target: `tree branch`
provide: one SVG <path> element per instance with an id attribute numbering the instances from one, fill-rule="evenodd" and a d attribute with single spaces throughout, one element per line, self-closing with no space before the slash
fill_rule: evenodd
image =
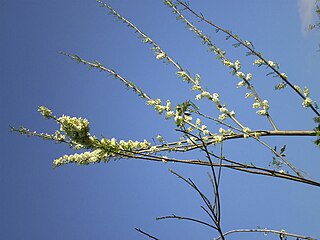
<path id="1" fill-rule="evenodd" d="M 278 234 L 282 236 L 295 237 L 298 239 L 316 240 L 317 239 L 306 236 L 296 234 L 288 233 L 283 230 L 279 231 L 278 230 L 262 229 L 238 229 L 236 230 L 232 230 L 224 233 L 223 236 L 224 236 L 235 233 L 248 232 L 252 233 L 254 232 L 267 233 L 271 233 Z M 221 236 L 218 237 L 214 239 L 217 240 L 221 239 Z"/>

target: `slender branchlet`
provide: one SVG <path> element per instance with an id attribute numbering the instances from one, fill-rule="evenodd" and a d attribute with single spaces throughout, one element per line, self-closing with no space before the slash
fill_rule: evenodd
<path id="1" fill-rule="evenodd" d="M 279 64 L 267 59 L 263 57 L 262 53 L 257 51 L 254 46 L 252 42 L 247 40 L 242 40 L 239 36 L 235 34 L 230 30 L 225 29 L 209 20 L 205 18 L 203 14 L 195 12 L 188 4 L 180 0 L 176 0 L 177 3 L 181 5 L 191 13 L 199 19 L 205 22 L 216 29 L 217 32 L 221 31 L 227 35 L 227 39 L 232 39 L 236 42 L 235 47 L 242 46 L 248 50 L 247 55 L 252 55 L 258 57 L 258 60 L 254 62 L 259 66 L 265 65 L 273 71 L 266 75 L 271 75 L 279 77 L 283 82 L 277 85 L 275 88 L 277 90 L 284 88 L 288 85 L 293 91 L 303 99 L 303 106 L 308 107 L 318 116 L 320 116 L 318 109 L 317 103 L 313 101 L 309 98 L 309 94 L 305 94 L 298 85 L 296 85 L 289 81 L 288 76 L 284 73 L 281 72 Z M 319 12 L 319 6 L 317 6 L 317 12 Z"/>
<path id="2" fill-rule="evenodd" d="M 248 73 L 247 75 L 240 71 L 241 69 L 241 64 L 238 60 L 234 63 L 226 57 L 226 52 L 222 50 L 222 49 L 218 47 L 211 41 L 210 37 L 206 35 L 187 19 L 178 9 L 176 4 L 173 4 L 171 0 L 166 0 L 164 3 L 173 9 L 173 13 L 178 15 L 178 19 L 181 19 L 185 23 L 189 30 L 193 32 L 199 36 L 202 41 L 202 43 L 208 46 L 210 51 L 214 52 L 217 57 L 224 65 L 231 69 L 233 74 L 238 75 L 236 76 L 242 80 L 238 84 L 238 86 L 246 86 L 252 93 L 256 101 L 263 110 L 263 112 L 256 112 L 260 115 L 265 115 L 274 129 L 277 130 L 277 128 L 268 111 L 270 106 L 265 103 L 260 97 L 254 87 L 250 82 L 252 78 L 252 74 Z"/>
<path id="3" fill-rule="evenodd" d="M 223 233 L 223 236 L 236 233 L 262 233 L 266 235 L 269 233 L 275 234 L 279 236 L 281 238 L 279 239 L 284 239 L 287 237 L 292 237 L 298 239 L 315 240 L 317 240 L 311 237 L 297 234 L 290 233 L 285 231 L 286 230 L 281 230 L 263 229 L 237 229 L 235 230 L 231 230 L 227 232 Z M 222 237 L 220 236 L 214 239 L 217 240 L 222 239 Z"/>

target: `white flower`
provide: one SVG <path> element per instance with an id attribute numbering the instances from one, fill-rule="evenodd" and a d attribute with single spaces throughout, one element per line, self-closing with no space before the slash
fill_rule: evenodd
<path id="1" fill-rule="evenodd" d="M 234 65 L 231 61 L 227 60 L 223 60 L 223 64 L 226 66 L 231 67 L 235 66 Z"/>
<path id="2" fill-rule="evenodd" d="M 192 116 L 184 115 L 184 120 L 187 122 L 191 122 L 192 120 Z"/>
<path id="3" fill-rule="evenodd" d="M 306 87 L 304 87 L 303 92 L 305 97 L 309 97 L 310 93 L 309 89 Z"/>
<path id="4" fill-rule="evenodd" d="M 159 142 L 163 142 L 164 140 L 164 138 L 160 135 L 159 135 L 156 137 Z"/>
<path id="5" fill-rule="evenodd" d="M 146 101 L 147 106 L 148 105 L 151 105 L 152 106 L 161 104 L 161 100 L 159 98 L 157 99 L 153 99 Z"/>
<path id="6" fill-rule="evenodd" d="M 173 111 L 169 111 L 167 112 L 166 113 L 166 119 L 170 119 L 175 116 L 175 113 Z"/>
<path id="7" fill-rule="evenodd" d="M 158 148 L 155 146 L 151 146 L 149 150 L 150 152 L 154 152 L 158 151 Z"/>
<path id="8" fill-rule="evenodd" d="M 268 61 L 268 65 L 271 67 L 275 67 L 276 64 L 272 61 Z"/>
<path id="9" fill-rule="evenodd" d="M 238 82 L 237 87 L 238 88 L 242 87 L 246 85 L 246 83 L 243 79 L 243 81 Z"/>
<path id="10" fill-rule="evenodd" d="M 264 61 L 261 59 L 256 59 L 253 64 L 254 65 L 260 65 L 264 64 Z"/>
<path id="11" fill-rule="evenodd" d="M 301 88 L 297 85 L 294 85 L 294 87 L 299 93 L 303 93 L 302 92 Z"/>
<path id="12" fill-rule="evenodd" d="M 249 98 L 253 96 L 254 95 L 250 92 L 249 92 L 245 94 L 245 98 Z"/>
<path id="13" fill-rule="evenodd" d="M 167 162 L 168 157 L 166 156 L 162 156 L 162 161 L 163 163 L 167 163 L 168 161 Z"/>
<path id="14" fill-rule="evenodd" d="M 267 100 L 264 100 L 262 103 L 262 108 L 266 110 L 269 110 L 270 107 Z"/>
<path id="15" fill-rule="evenodd" d="M 201 91 L 202 89 L 200 85 L 193 85 L 191 89 L 192 90 L 194 90 Z"/>
<path id="16" fill-rule="evenodd" d="M 288 85 L 284 82 L 282 82 L 278 84 L 275 86 L 276 91 L 277 90 L 279 90 L 284 88 Z"/>
<path id="17" fill-rule="evenodd" d="M 178 126 L 183 126 L 184 125 L 184 121 L 182 120 L 184 120 L 182 116 L 178 115 L 176 115 L 175 118 L 174 118 L 177 125 Z"/>
<path id="18" fill-rule="evenodd" d="M 265 110 L 259 110 L 255 112 L 258 113 L 256 114 L 263 116 L 261 115 L 266 115 L 267 113 L 267 111 Z"/>
<path id="19" fill-rule="evenodd" d="M 252 75 L 253 74 L 249 73 L 246 75 L 246 80 L 249 81 L 252 79 Z"/>
<path id="20" fill-rule="evenodd" d="M 150 144 L 145 138 L 143 142 L 140 142 L 140 147 L 144 149 L 146 149 L 150 147 L 151 146 L 151 142 Z"/>
<path id="21" fill-rule="evenodd" d="M 42 114 L 44 118 L 49 119 L 52 114 L 52 111 L 46 107 L 44 106 L 39 106 L 38 108 L 38 112 L 40 112 L 41 116 Z"/>
<path id="22" fill-rule="evenodd" d="M 254 132 L 255 139 L 256 138 L 258 138 L 259 139 L 261 135 L 261 133 L 259 132 Z"/>
<path id="23" fill-rule="evenodd" d="M 234 66 L 237 71 L 241 68 L 241 64 L 239 60 L 235 60 L 237 61 L 234 63 Z"/>
<path id="24" fill-rule="evenodd" d="M 226 130 L 222 128 L 219 128 L 219 131 L 223 136 L 226 132 Z"/>
<path id="25" fill-rule="evenodd" d="M 243 134 L 244 138 L 249 138 L 249 133 L 251 133 L 251 129 L 247 127 L 245 127 L 244 129 L 243 127 L 244 136 Z"/>
<path id="26" fill-rule="evenodd" d="M 252 108 L 259 108 L 261 106 L 259 102 L 256 102 L 252 104 Z"/>
<path id="27" fill-rule="evenodd" d="M 202 94 L 197 94 L 195 98 L 195 100 L 198 100 L 202 99 Z"/>
<path id="28" fill-rule="evenodd" d="M 227 114 L 228 113 L 228 109 L 226 107 L 223 107 L 219 108 L 219 111 L 222 113 Z"/>
<path id="29" fill-rule="evenodd" d="M 306 108 L 311 106 L 312 104 L 312 99 L 308 97 L 306 98 L 305 98 L 302 105 Z"/>
<path id="30" fill-rule="evenodd" d="M 191 127 L 190 127 L 185 130 L 190 133 L 195 129 Z"/>
<path id="31" fill-rule="evenodd" d="M 211 94 L 209 92 L 205 91 L 203 91 L 203 92 L 195 96 L 197 97 L 194 99 L 199 100 L 203 98 L 208 98 L 208 99 L 212 98 Z"/>
<path id="32" fill-rule="evenodd" d="M 167 55 L 163 52 L 161 52 L 156 55 L 156 59 L 160 60 L 161 59 L 165 58 L 166 56 Z"/>
<path id="33" fill-rule="evenodd" d="M 227 115 L 226 114 L 223 114 L 219 115 L 219 120 L 222 121 L 226 119 L 227 117 Z"/>
<path id="34" fill-rule="evenodd" d="M 200 126 L 201 124 L 201 119 L 197 118 L 196 121 L 196 126 Z"/>
<path id="35" fill-rule="evenodd" d="M 171 109 L 171 101 L 169 100 L 167 100 L 166 109 L 166 111 L 170 111 Z"/>
<path id="36" fill-rule="evenodd" d="M 204 130 L 202 131 L 204 135 L 209 135 L 210 133 L 210 131 L 206 129 L 207 130 Z"/>
<path id="37" fill-rule="evenodd" d="M 113 137 L 110 141 L 110 145 L 113 146 L 113 147 L 118 145 L 116 139 L 114 138 Z"/>
<path id="38" fill-rule="evenodd" d="M 245 41 L 245 43 L 244 41 L 245 45 L 249 47 L 251 44 L 249 41 Z"/>
<path id="39" fill-rule="evenodd" d="M 213 97 L 211 95 L 209 92 L 205 91 L 203 91 L 202 94 L 202 96 L 208 98 L 208 99 Z"/>
<path id="40" fill-rule="evenodd" d="M 160 114 L 167 109 L 165 108 L 167 107 L 160 105 L 155 105 L 155 107 L 154 107 L 157 112 L 158 110 L 158 114 L 159 112 Z"/>
<path id="41" fill-rule="evenodd" d="M 196 85 L 199 85 L 200 84 L 201 78 L 199 74 L 197 74 L 196 73 L 195 78 Z"/>
<path id="42" fill-rule="evenodd" d="M 242 72 L 239 71 L 236 73 L 239 78 L 244 78 L 245 76 L 246 75 Z"/>
<path id="43" fill-rule="evenodd" d="M 280 74 L 283 79 L 287 80 L 288 78 L 288 76 L 284 73 L 282 73 Z"/>
<path id="44" fill-rule="evenodd" d="M 219 94 L 218 93 L 214 93 L 212 96 L 212 101 L 218 104 L 220 102 L 219 98 Z"/>
<path id="45" fill-rule="evenodd" d="M 222 137 L 224 136 L 219 135 L 215 135 L 213 139 L 214 141 L 214 143 L 212 144 L 221 143 L 222 142 L 224 138 Z"/>

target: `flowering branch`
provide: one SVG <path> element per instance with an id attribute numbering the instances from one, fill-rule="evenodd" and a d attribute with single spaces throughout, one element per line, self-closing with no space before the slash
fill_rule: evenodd
<path id="1" fill-rule="evenodd" d="M 317 103 L 312 101 L 309 96 L 309 94 L 303 94 L 300 87 L 291 83 L 288 79 L 286 74 L 280 72 L 279 68 L 279 64 L 275 64 L 273 61 L 267 60 L 262 56 L 262 53 L 256 51 L 251 41 L 243 40 L 237 35 L 232 33 L 232 31 L 224 29 L 211 21 L 207 19 L 201 14 L 199 14 L 192 9 L 190 7 L 187 3 L 185 3 L 180 0 L 175 0 L 195 16 L 213 27 L 218 31 L 222 31 L 228 36 L 227 39 L 231 38 L 237 42 L 236 46 L 242 45 L 244 47 L 250 52 L 246 55 L 252 55 L 256 56 L 260 59 L 254 63 L 258 64 L 260 66 L 265 65 L 271 69 L 275 74 L 283 80 L 285 84 L 279 84 L 275 89 L 280 89 L 285 87 L 287 85 L 296 93 L 303 99 L 303 107 L 310 107 L 314 113 L 318 116 L 320 116 L 318 109 Z M 320 9 L 317 5 L 317 12 L 320 12 L 319 9 Z M 270 75 L 272 74 L 267 74 Z"/>
<path id="2" fill-rule="evenodd" d="M 230 111 L 225 103 L 221 102 L 219 94 L 210 92 L 201 85 L 201 78 L 198 73 L 193 78 L 186 68 L 182 67 L 179 63 L 167 54 L 157 43 L 130 21 L 124 17 L 109 5 L 101 1 L 97 0 L 101 7 L 107 8 L 111 14 L 126 24 L 137 33 L 144 43 L 151 44 L 157 60 L 170 63 L 175 67 L 178 77 L 192 85 L 191 90 L 199 92 L 195 96 L 195 100 L 201 100 L 205 99 L 214 104 L 219 112 L 219 117 L 215 118 L 201 113 L 199 107 L 190 100 L 180 103 L 173 107 L 169 99 L 164 105 L 159 98 L 153 98 L 132 82 L 120 75 L 116 71 L 106 67 L 97 61 L 88 61 L 78 56 L 60 52 L 78 62 L 107 73 L 120 81 L 146 101 L 147 105 L 151 106 L 160 114 L 165 113 L 165 119 L 174 119 L 178 131 L 183 134 L 179 141 L 169 142 L 165 141 L 163 137 L 159 135 L 157 139 L 161 144 L 153 145 L 145 139 L 141 141 L 109 139 L 104 137 L 98 138 L 90 133 L 89 121 L 84 118 L 72 117 L 64 115 L 57 117 L 46 107 L 40 106 L 38 110 L 44 118 L 54 120 L 60 127 L 54 134 L 42 133 L 31 131 L 24 127 L 17 128 L 11 127 L 12 131 L 29 136 L 37 137 L 57 143 L 63 143 L 76 150 L 85 150 L 84 152 L 70 155 L 65 155 L 53 161 L 54 168 L 74 162 L 79 165 L 85 165 L 103 162 L 107 163 L 112 159 L 137 159 L 149 161 L 180 163 L 210 167 L 211 172 L 209 176 L 213 189 L 213 198 L 212 203 L 191 179 L 187 179 L 171 170 L 169 171 L 185 182 L 195 190 L 201 198 L 204 204 L 202 208 L 213 222 L 213 225 L 194 218 L 173 215 L 156 218 L 158 220 L 172 218 L 196 222 L 214 229 L 221 235 L 215 239 L 224 239 L 226 235 L 239 232 L 257 232 L 278 234 L 281 239 L 287 236 L 313 240 L 309 237 L 275 230 L 259 229 L 243 229 L 233 230 L 223 233 L 221 226 L 220 194 L 219 187 L 222 168 L 227 168 L 252 174 L 275 177 L 320 187 L 320 183 L 303 177 L 299 170 L 287 161 L 284 153 L 286 145 L 279 152 L 260 139 L 269 136 L 317 136 L 316 144 L 320 146 L 320 118 L 316 102 L 311 99 L 309 89 L 305 87 L 303 89 L 289 81 L 286 74 L 280 72 L 279 64 L 266 59 L 254 49 L 252 42 L 243 40 L 228 30 L 224 29 L 208 20 L 201 14 L 196 13 L 188 5 L 180 0 L 173 1 L 169 0 L 164 1 L 173 11 L 202 41 L 217 57 L 223 64 L 231 70 L 232 75 L 236 75 L 240 80 L 236 87 L 246 86 L 250 92 L 246 93 L 246 98 L 253 97 L 255 102 L 251 106 L 257 109 L 256 114 L 266 117 L 274 130 L 252 130 L 240 121 L 233 110 Z M 243 46 L 248 50 L 247 55 L 253 55 L 258 57 L 253 64 L 259 66 L 264 65 L 272 70 L 271 73 L 283 81 L 275 87 L 280 90 L 288 85 L 303 99 L 302 105 L 307 108 L 311 108 L 317 116 L 314 120 L 319 125 L 313 130 L 279 130 L 268 112 L 270 108 L 268 101 L 261 98 L 251 82 L 253 77 L 251 73 L 245 73 L 241 71 L 241 64 L 239 60 L 233 62 L 226 56 L 226 52 L 216 46 L 208 36 L 204 34 L 181 13 L 186 9 L 197 18 L 212 26 L 218 31 L 222 31 L 230 38 L 236 41 L 234 47 Z M 271 151 L 274 155 L 273 169 L 258 167 L 252 164 L 246 164 L 227 158 L 223 154 L 223 142 L 228 140 L 252 138 Z M 170 157 L 170 152 L 189 152 L 197 149 L 204 153 L 206 160 L 196 159 L 179 159 Z M 203 124 L 203 120 L 217 123 L 229 129 L 219 128 L 218 132 L 211 131 L 209 126 Z M 279 170 L 284 162 L 295 174 Z M 220 151 L 219 156 L 210 150 L 220 144 Z M 147 233 L 136 228 L 137 231 L 152 239 L 158 239 Z M 228 118 L 232 119 L 232 124 L 228 124 L 224 120 Z M 199 118 L 193 119 L 194 115 Z M 180 5 L 183 9 L 179 10 Z"/>
<path id="3" fill-rule="evenodd" d="M 316 239 L 306 236 L 290 233 L 289 233 L 284 230 L 279 230 L 281 231 L 276 230 L 266 229 L 238 229 L 236 230 L 232 230 L 224 233 L 223 236 L 224 236 L 235 233 L 247 232 L 254 233 L 254 232 L 259 233 L 265 233 L 263 234 L 271 233 L 278 234 L 280 238 L 281 239 L 283 239 L 285 237 L 294 237 L 298 239 L 315 240 L 317 240 Z M 216 238 L 214 239 L 217 240 L 221 239 L 221 236 L 220 236 Z"/>
<path id="4" fill-rule="evenodd" d="M 269 107 L 268 102 L 263 101 L 258 94 L 250 82 L 252 78 L 251 72 L 246 75 L 240 71 L 241 65 L 239 60 L 234 63 L 226 57 L 226 52 L 217 47 L 210 39 L 210 38 L 202 33 L 202 31 L 197 28 L 178 10 L 177 5 L 170 0 L 165 0 L 165 4 L 172 8 L 174 14 L 177 14 L 179 19 L 183 20 L 189 29 L 191 31 L 195 33 L 202 39 L 203 43 L 207 45 L 211 51 L 212 51 L 216 54 L 218 59 L 226 66 L 233 70 L 233 74 L 236 74 L 242 81 L 238 83 L 239 87 L 243 86 L 247 86 L 247 87 L 252 93 L 255 98 L 255 100 L 263 110 L 256 112 L 260 115 L 265 115 L 274 129 L 277 130 L 277 128 L 268 111 Z"/>

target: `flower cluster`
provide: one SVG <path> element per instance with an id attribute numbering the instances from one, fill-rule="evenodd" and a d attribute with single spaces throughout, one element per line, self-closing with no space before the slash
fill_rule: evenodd
<path id="1" fill-rule="evenodd" d="M 236 74 L 240 79 L 242 79 L 239 83 L 238 81 L 237 88 L 243 87 L 243 86 L 247 85 L 248 82 L 252 80 L 252 75 L 253 74 L 249 73 L 246 74 L 240 71 L 237 71 Z"/>
<path id="2" fill-rule="evenodd" d="M 52 115 L 52 111 L 46 107 L 44 106 L 39 106 L 38 108 L 38 112 L 40 112 L 41 116 L 42 114 L 44 118 L 49 119 Z"/>
<path id="3" fill-rule="evenodd" d="M 270 107 L 268 102 L 269 101 L 265 100 L 261 102 L 256 99 L 257 100 L 253 103 L 252 107 L 255 108 L 262 108 L 262 109 L 255 112 L 259 115 L 265 115 L 267 114 Z"/>
<path id="4" fill-rule="evenodd" d="M 250 45 L 251 47 L 251 42 L 246 40 L 245 42 L 244 40 L 244 44 L 249 47 Z"/>
<path id="5" fill-rule="evenodd" d="M 287 80 L 288 78 L 289 77 L 285 74 L 287 73 L 281 73 L 280 75 L 283 79 Z"/>
<path id="6" fill-rule="evenodd" d="M 79 165 L 87 165 L 91 163 L 99 163 L 101 160 L 108 161 L 108 159 L 107 155 L 100 150 L 95 150 L 91 152 L 86 152 L 79 154 L 78 153 L 70 155 L 65 155 L 53 161 L 54 168 L 71 163 L 75 163 Z"/>
<path id="7" fill-rule="evenodd" d="M 303 92 L 303 94 L 305 98 L 303 101 L 302 105 L 306 108 L 310 107 L 311 106 L 312 106 L 313 101 L 310 97 L 310 92 L 308 88 L 306 87 L 304 87 Z M 301 92 L 301 89 L 300 90 Z"/>
<path id="8" fill-rule="evenodd" d="M 235 64 L 234 62 L 234 67 L 236 71 L 240 70 L 241 66 L 241 64 L 239 60 L 236 60 Z"/>
<path id="9" fill-rule="evenodd" d="M 100 141 L 96 139 L 96 146 L 91 146 L 91 148 L 95 150 L 85 152 L 80 154 L 76 153 L 71 155 L 65 155 L 53 161 L 54 167 L 59 167 L 59 166 L 71 163 L 76 163 L 79 165 L 87 165 L 91 163 L 98 163 L 102 161 L 108 162 L 111 157 L 127 157 L 134 156 L 136 151 L 149 149 L 151 145 L 146 139 L 142 142 L 129 140 L 129 141 L 120 140 L 119 142 L 114 138 L 109 139 L 103 138 Z M 78 147 L 79 149 L 83 148 L 79 143 Z"/>
<path id="10" fill-rule="evenodd" d="M 264 64 L 265 64 L 263 60 L 261 59 L 256 59 L 253 64 L 254 65 L 256 65 L 260 66 Z"/>
<path id="11" fill-rule="evenodd" d="M 196 95 L 195 99 L 198 100 L 203 99 L 201 98 L 206 98 L 210 100 L 212 99 L 212 95 L 208 92 L 206 91 L 201 92 L 200 94 Z"/>
<path id="12" fill-rule="evenodd" d="M 223 135 L 221 136 L 229 136 L 234 135 L 234 133 L 231 129 L 227 129 L 227 130 L 223 128 L 219 128 L 219 132 Z"/>
<path id="13" fill-rule="evenodd" d="M 214 134 L 213 137 L 212 141 L 213 139 L 213 145 L 220 143 L 224 140 L 224 137 L 222 135 Z"/>
<path id="14" fill-rule="evenodd" d="M 303 101 L 303 106 L 306 108 L 311 106 L 312 104 L 312 99 L 308 97 L 306 97 Z"/>
<path id="15" fill-rule="evenodd" d="M 246 127 L 244 128 L 243 129 L 244 134 L 243 137 L 245 138 L 249 138 L 251 131 L 251 129 L 247 127 Z"/>
<path id="16" fill-rule="evenodd" d="M 205 135 L 209 135 L 210 133 L 210 132 L 207 127 L 206 125 L 202 125 L 200 129 L 201 129 L 202 133 Z"/>
<path id="17" fill-rule="evenodd" d="M 188 73 L 184 71 L 177 71 L 176 74 L 185 81 L 189 83 L 189 82 L 193 82 L 196 86 L 197 85 L 200 83 L 196 83 Z"/>
<path id="18" fill-rule="evenodd" d="M 243 72 L 239 71 L 235 74 L 240 78 L 242 79 L 246 76 L 245 75 Z"/>
<path id="19" fill-rule="evenodd" d="M 280 83 L 275 86 L 275 90 L 279 90 L 283 89 L 288 85 L 284 82 L 282 82 Z"/>
<path id="20" fill-rule="evenodd" d="M 269 60 L 268 63 L 269 66 L 271 67 L 275 67 L 276 65 L 274 62 Z"/>
<path id="21" fill-rule="evenodd" d="M 156 59 L 160 60 L 166 58 L 166 54 L 164 52 L 160 52 L 156 54 Z"/>
<path id="22" fill-rule="evenodd" d="M 231 62 L 231 61 L 224 59 L 223 62 L 224 65 L 230 68 L 233 68 L 234 67 L 234 63 Z"/>
<path id="23" fill-rule="evenodd" d="M 161 105 L 161 100 L 159 99 L 151 99 L 146 102 L 147 105 L 154 106 L 154 109 L 160 114 L 162 114 L 165 110 L 166 114 L 166 119 L 170 119 L 171 118 L 175 115 L 173 111 L 171 111 L 172 106 L 171 105 L 171 101 L 169 100 L 166 101 L 166 105 Z"/>
<path id="24" fill-rule="evenodd" d="M 142 141 L 142 142 L 130 140 L 128 141 L 120 140 L 118 143 L 117 140 L 115 138 L 109 139 L 105 139 L 105 138 L 101 140 L 102 146 L 105 149 L 114 148 L 112 149 L 119 150 L 135 151 L 138 150 L 147 149 L 152 145 L 146 140 Z"/>
<path id="25" fill-rule="evenodd" d="M 68 137 L 73 141 L 80 144 L 85 145 L 89 145 L 90 143 L 89 125 L 89 121 L 87 119 L 72 117 L 64 115 L 57 119 L 57 121 L 60 125 L 60 131 L 61 131 L 65 132 Z"/>

